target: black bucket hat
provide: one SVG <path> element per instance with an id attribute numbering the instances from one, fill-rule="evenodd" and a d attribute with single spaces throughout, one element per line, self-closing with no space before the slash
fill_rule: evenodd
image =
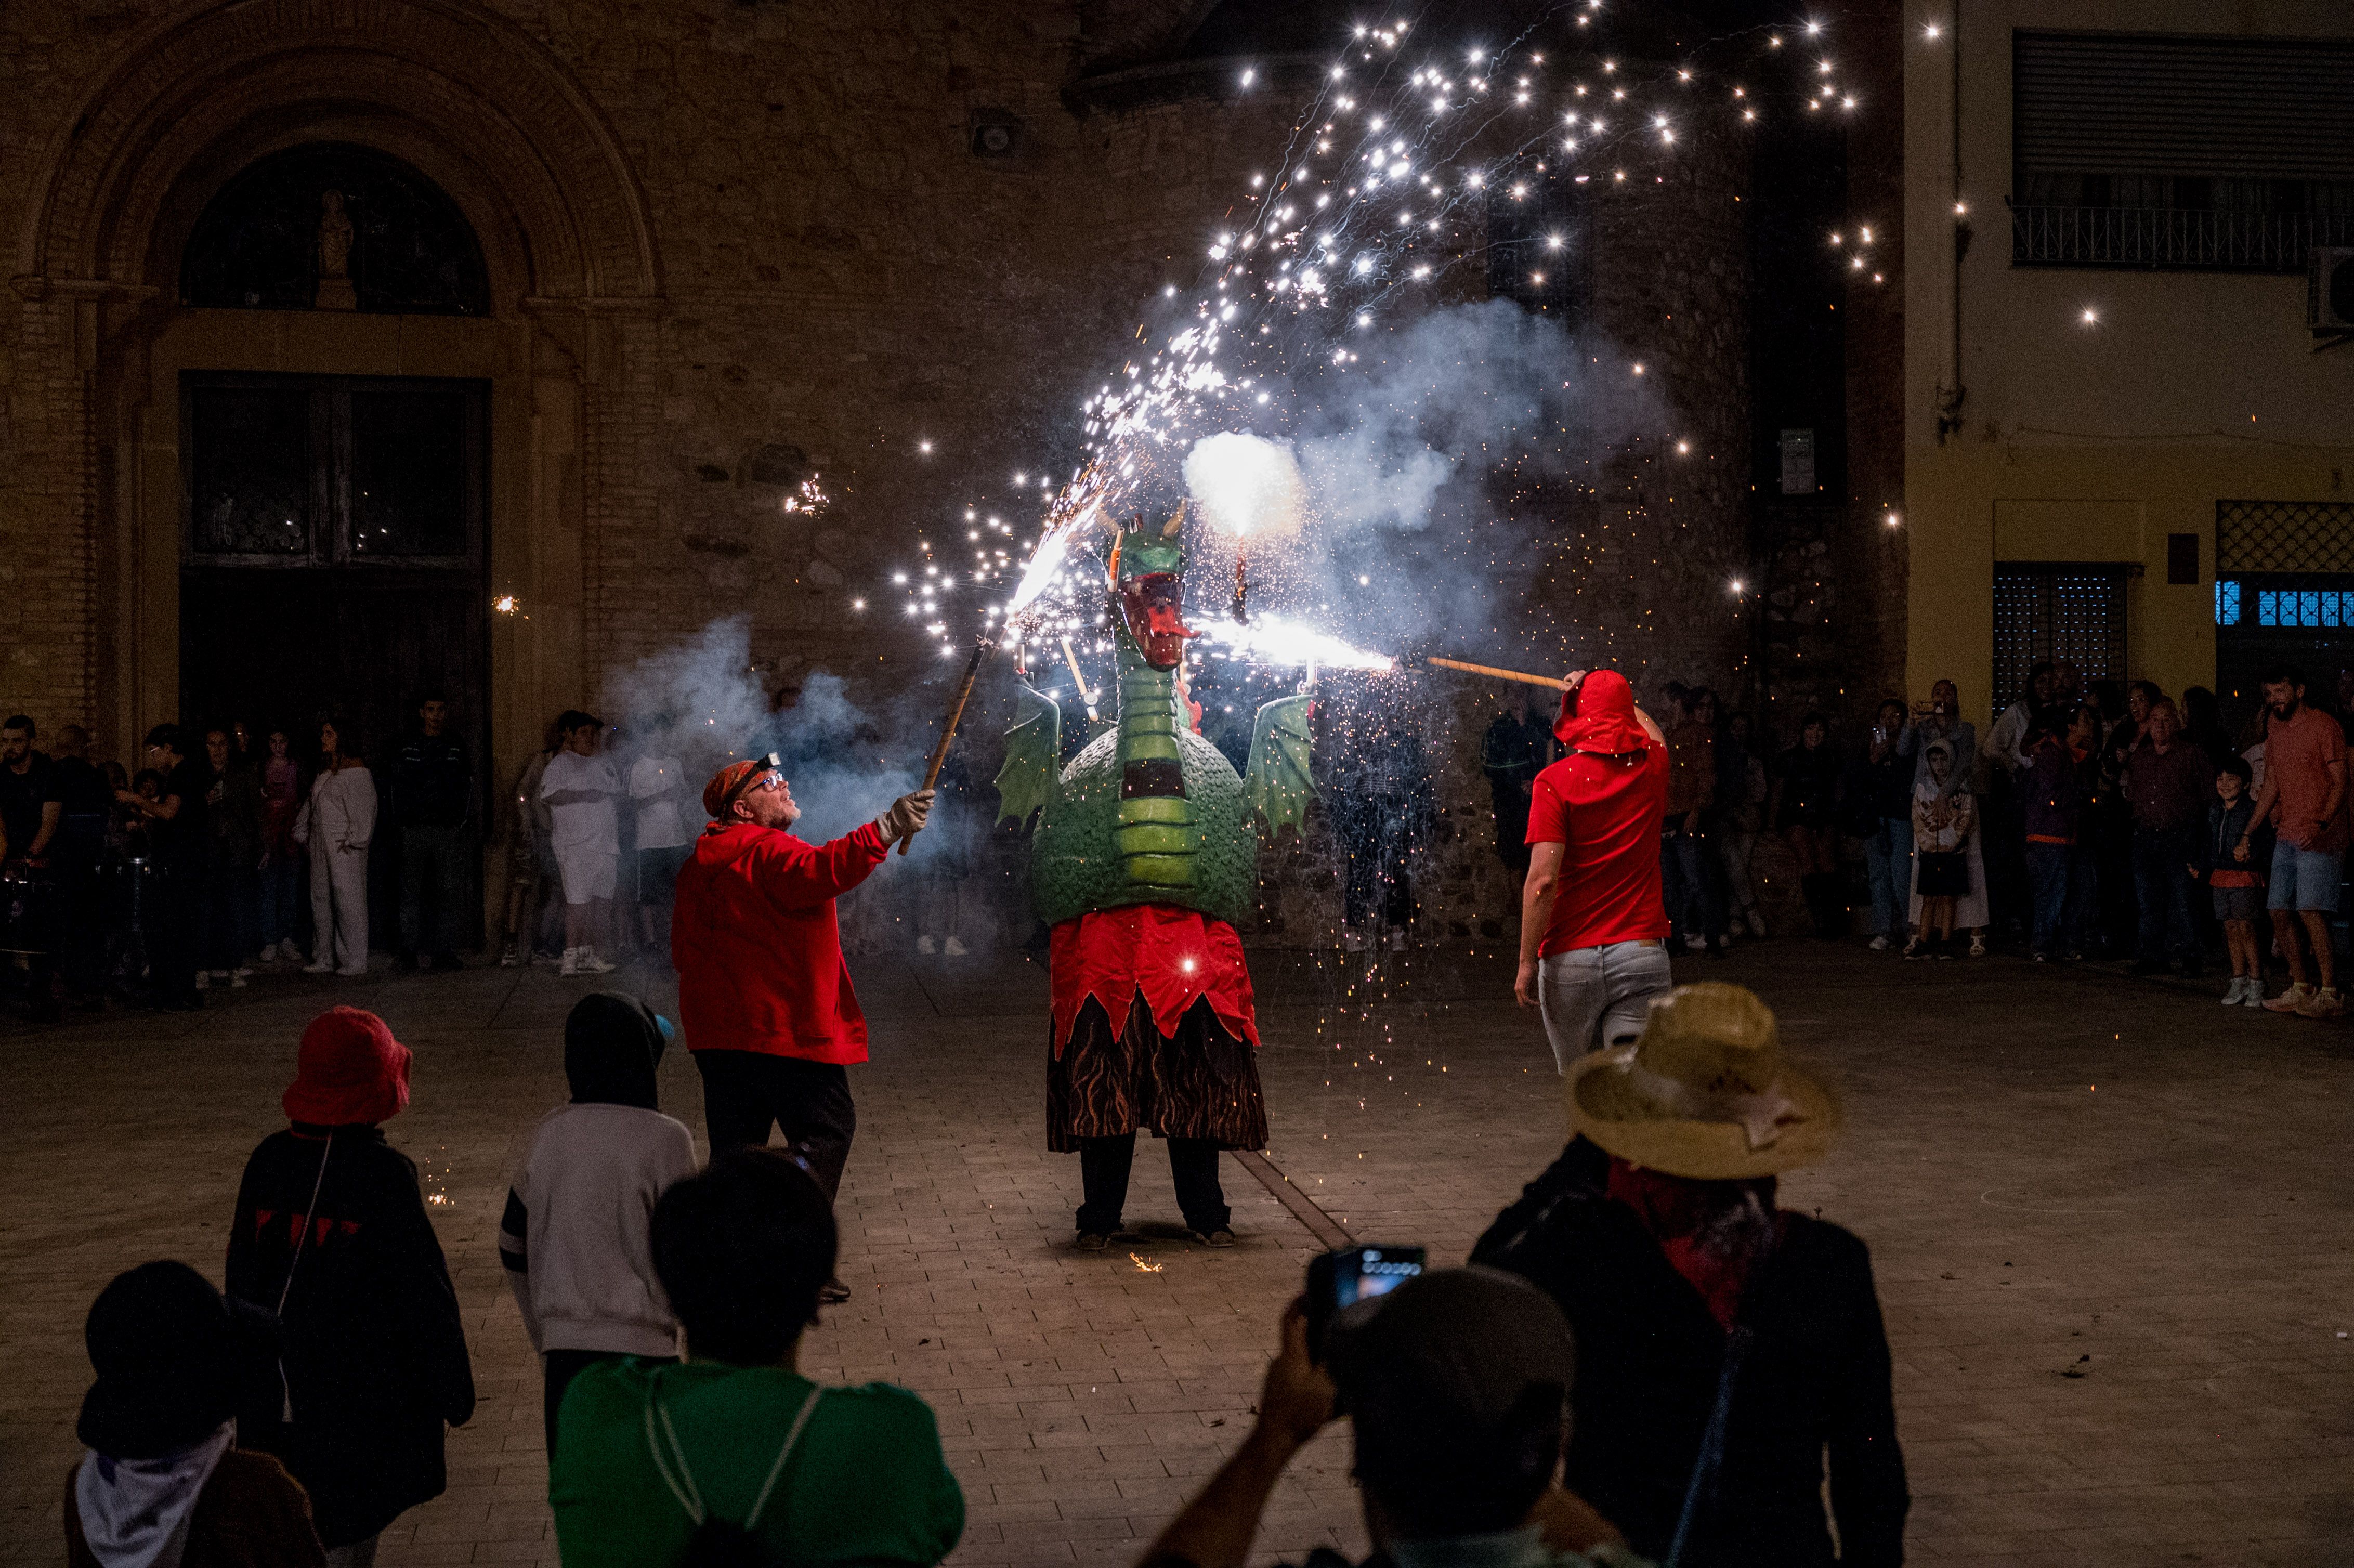
<path id="1" fill-rule="evenodd" d="M 76 1434 L 90 1449 L 111 1459 L 156 1459 L 189 1448 L 236 1414 L 251 1398 L 274 1362 L 275 1319 L 260 1309 L 223 1297 L 202 1275 L 181 1262 L 164 1260 L 142 1265 L 118 1276 L 101 1292 L 85 1320 L 86 1347 L 97 1376 L 82 1404 Z"/>

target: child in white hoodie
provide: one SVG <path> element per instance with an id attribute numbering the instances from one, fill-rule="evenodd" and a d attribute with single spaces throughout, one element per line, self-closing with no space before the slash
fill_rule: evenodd
<path id="1" fill-rule="evenodd" d="M 600 991 L 581 999 L 567 1019 L 565 1059 L 572 1102 L 544 1118 L 508 1196 L 499 1238 L 501 1255 L 534 1346 L 544 1355 L 546 1449 L 553 1458 L 564 1391 L 582 1369 L 601 1360 L 628 1356 L 660 1361 L 676 1361 L 676 1324 L 651 1261 L 648 1222 L 663 1189 L 696 1170 L 690 1130 L 657 1109 L 656 1068 L 673 1026 L 635 998 Z"/>

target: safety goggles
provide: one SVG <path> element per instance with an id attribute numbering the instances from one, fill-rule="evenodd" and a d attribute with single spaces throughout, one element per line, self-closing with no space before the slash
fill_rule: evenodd
<path id="1" fill-rule="evenodd" d="M 721 807 L 721 815 L 737 800 L 758 790 L 784 785 L 786 780 L 781 766 L 781 756 L 774 751 L 756 759 L 756 769 L 728 793 Z"/>

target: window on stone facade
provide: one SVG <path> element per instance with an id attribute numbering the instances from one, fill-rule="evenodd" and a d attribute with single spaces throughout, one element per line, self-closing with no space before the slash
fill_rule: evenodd
<path id="1" fill-rule="evenodd" d="M 301 145 L 260 159 L 232 178 L 207 203 L 183 253 L 180 283 L 182 302 L 192 306 L 280 310 L 354 310 L 366 313 L 482 315 L 489 312 L 489 290 L 481 249 L 472 228 L 448 196 L 408 164 L 376 150 L 354 144 L 323 143 Z"/>
<path id="2" fill-rule="evenodd" d="M 301 559 L 311 552 L 315 514 L 310 398 L 292 387 L 246 385 L 208 387 L 190 399 L 185 434 L 191 458 L 187 478 L 191 550 L 197 555 Z"/>
<path id="3" fill-rule="evenodd" d="M 2126 677 L 2126 566 L 2098 563 L 1998 563 L 1994 581 L 1993 711 L 1999 713 L 2028 694 L 2030 670 L 2041 660 L 2067 661 L 2076 664 L 2084 683 Z"/>

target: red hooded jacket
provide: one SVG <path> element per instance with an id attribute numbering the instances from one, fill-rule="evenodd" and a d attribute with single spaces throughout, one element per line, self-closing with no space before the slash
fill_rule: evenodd
<path id="1" fill-rule="evenodd" d="M 1585 676 L 1575 693 L 1565 693 L 1555 731 L 1568 754 L 1539 773 L 1533 786 L 1527 843 L 1561 842 L 1564 848 L 1551 922 L 1540 946 L 1540 956 L 1626 941 L 1663 939 L 1670 930 L 1663 898 L 1659 841 L 1669 789 L 1668 747 L 1650 738 L 1637 717 L 1631 685 L 1617 672 L 1600 669 Z"/>
<path id="2" fill-rule="evenodd" d="M 681 1018 L 688 1049 L 750 1051 L 844 1065 L 867 1060 L 867 1031 L 840 946 L 834 898 L 864 882 L 888 853 L 879 829 L 873 822 L 818 847 L 785 831 L 735 821 L 708 825 L 678 876 L 673 914 L 673 960 L 678 971 Z"/>

